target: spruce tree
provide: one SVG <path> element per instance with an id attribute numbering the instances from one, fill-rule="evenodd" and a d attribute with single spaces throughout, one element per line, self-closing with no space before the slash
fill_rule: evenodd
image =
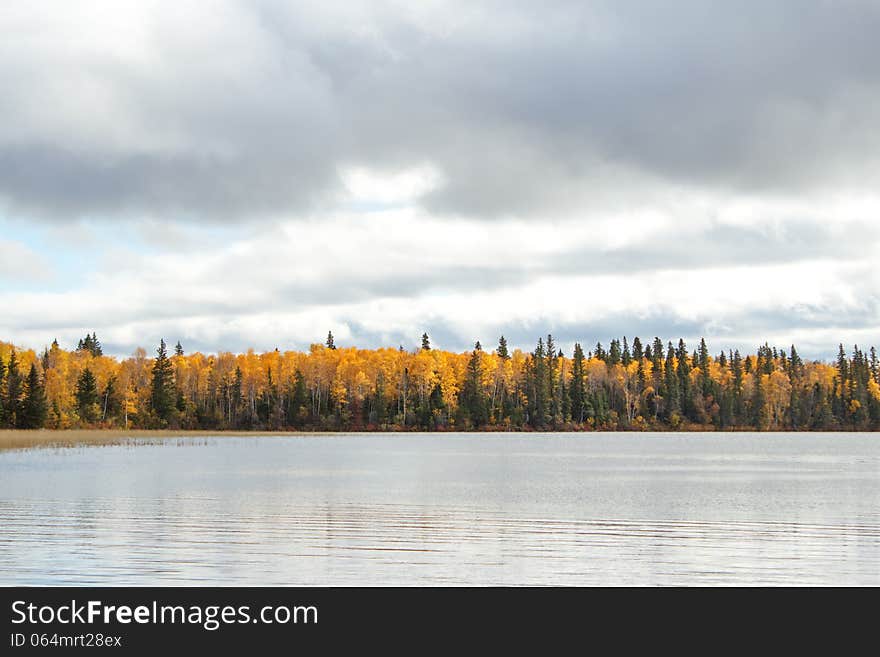
<path id="1" fill-rule="evenodd" d="M 710 361 L 708 348 L 704 338 L 701 338 L 697 360 L 700 368 L 700 379 L 703 396 L 711 393 L 712 389 L 712 382 L 709 369 Z"/>
<path id="2" fill-rule="evenodd" d="M 332 332 L 328 331 L 328 334 L 326 340 L 326 346 L 328 349 L 335 350 L 336 348 L 334 338 Z"/>
<path id="3" fill-rule="evenodd" d="M 743 391 L 744 379 L 743 360 L 739 351 L 740 350 L 736 350 L 733 355 L 732 359 L 733 389 L 733 415 L 735 424 L 745 424 L 745 419 L 743 416 Z"/>
<path id="4" fill-rule="evenodd" d="M 101 345 L 96 336 L 96 334 L 93 330 L 92 334 L 86 334 L 85 337 L 79 340 L 77 348 L 78 351 L 88 351 L 93 357 L 103 356 L 103 350 Z"/>
<path id="5" fill-rule="evenodd" d="M 481 345 L 477 342 L 469 360 L 466 371 L 466 376 L 461 396 L 461 406 L 465 416 L 475 428 L 488 424 L 488 409 L 486 397 L 483 389 L 482 382 L 483 371 L 482 362 L 483 355 Z"/>
<path id="6" fill-rule="evenodd" d="M 48 412 L 48 405 L 43 384 L 38 374 L 36 366 L 32 363 L 25 385 L 24 398 L 22 404 L 19 426 L 24 429 L 37 429 L 44 427 Z"/>
<path id="7" fill-rule="evenodd" d="M 308 393 L 304 377 L 301 371 L 297 369 L 294 376 L 293 391 L 290 402 L 288 412 L 288 424 L 294 427 L 298 427 L 302 425 L 308 412 L 307 408 L 308 398 Z"/>
<path id="8" fill-rule="evenodd" d="M 529 405 L 529 423 L 535 427 L 544 427 L 548 413 L 549 393 L 547 389 L 546 356 L 543 339 L 539 338 L 537 345 L 530 358 Z"/>
<path id="9" fill-rule="evenodd" d="M 178 341 L 175 346 L 175 356 L 176 356 L 180 357 L 184 355 L 184 351 L 182 346 L 179 340 Z"/>
<path id="10" fill-rule="evenodd" d="M 231 415 L 231 421 L 234 426 L 238 426 L 240 422 L 240 417 L 244 406 L 243 383 L 243 374 L 240 367 L 236 367 L 234 380 L 232 386 Z"/>
<path id="11" fill-rule="evenodd" d="M 175 406 L 175 394 L 173 368 L 172 364 L 167 355 L 166 342 L 161 338 L 152 370 L 151 391 L 151 404 L 153 413 L 161 426 L 165 426 L 171 420 Z"/>
<path id="12" fill-rule="evenodd" d="M 677 363 L 676 371 L 678 378 L 678 384 L 680 396 L 680 406 L 683 413 L 688 419 L 695 420 L 694 413 L 694 406 L 691 392 L 689 355 L 684 340 L 680 339 L 678 344 L 678 348 L 676 353 Z"/>
<path id="13" fill-rule="evenodd" d="M 613 339 L 610 344 L 608 355 L 606 363 L 610 366 L 612 366 L 620 363 L 621 359 L 621 354 L 620 343 L 618 339 Z"/>
<path id="14" fill-rule="evenodd" d="M 559 360 L 554 339 L 551 334 L 548 333 L 546 347 L 546 378 L 545 389 L 547 394 L 546 398 L 545 421 L 548 424 L 553 424 L 560 418 L 561 412 L 561 405 L 560 392 L 557 386 L 557 376 Z"/>
<path id="15" fill-rule="evenodd" d="M 421 349 L 427 351 L 431 349 L 429 336 L 425 331 L 422 336 L 421 343 Z"/>
<path id="16" fill-rule="evenodd" d="M 573 421 L 579 424 L 583 423 L 586 416 L 586 396 L 584 362 L 584 354 L 580 344 L 576 343 L 574 347 L 572 367 L 572 380 L 570 384 L 571 414 Z"/>
<path id="17" fill-rule="evenodd" d="M 21 404 L 23 391 L 22 384 L 22 378 L 19 370 L 17 354 L 14 349 L 11 350 L 6 372 L 6 390 L 3 399 L 4 414 L 6 427 L 14 428 L 18 427 L 20 419 Z"/>
<path id="18" fill-rule="evenodd" d="M 81 373 L 77 380 L 75 393 L 75 397 L 77 406 L 77 412 L 81 420 L 90 424 L 98 420 L 100 410 L 99 404 L 100 400 L 94 375 L 87 366 Z"/>
<path id="19" fill-rule="evenodd" d="M 675 366 L 675 353 L 671 340 L 668 344 L 666 359 L 664 366 L 664 390 L 665 402 L 664 406 L 665 418 L 668 421 L 681 412 L 681 400 L 679 378 L 676 373 Z"/>
<path id="20" fill-rule="evenodd" d="M 664 351 L 662 342 L 659 337 L 655 337 L 653 341 L 653 346 L 652 351 L 653 359 L 652 364 L 654 373 L 659 377 L 659 375 L 662 371 L 663 365 L 663 359 Z"/>
<path id="21" fill-rule="evenodd" d="M 101 395 L 101 420 L 103 421 L 117 414 L 121 405 L 121 401 L 117 389 L 117 376 L 110 376 Z"/>
<path id="22" fill-rule="evenodd" d="M 7 426 L 5 420 L 5 405 L 4 382 L 6 371 L 6 366 L 1 357 L 0 360 L 0 427 Z"/>
<path id="23" fill-rule="evenodd" d="M 644 355 L 642 344 L 639 337 L 635 337 L 633 341 L 632 348 L 632 356 L 634 360 L 641 360 Z"/>
<path id="24" fill-rule="evenodd" d="M 506 359 L 510 358 L 507 342 L 505 336 L 502 335 L 499 340 L 499 344 L 496 352 L 498 356 L 502 359 Z"/>

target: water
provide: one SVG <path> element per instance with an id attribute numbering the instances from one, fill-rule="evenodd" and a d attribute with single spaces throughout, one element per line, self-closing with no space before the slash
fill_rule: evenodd
<path id="1" fill-rule="evenodd" d="M 625 585 L 633 584 L 692 585 L 880 585 L 880 435 L 866 434 L 408 434 L 175 439 L 168 444 L 0 452 L 0 584 L 189 585 Z"/>

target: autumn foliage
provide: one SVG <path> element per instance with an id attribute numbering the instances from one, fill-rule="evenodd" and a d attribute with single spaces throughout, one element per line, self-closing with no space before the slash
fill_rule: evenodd
<path id="1" fill-rule="evenodd" d="M 710 355 L 704 341 L 691 353 L 683 342 L 612 340 L 607 350 L 599 343 L 587 353 L 577 344 L 571 356 L 562 355 L 551 336 L 539 340 L 533 351 L 509 350 L 503 338 L 492 352 L 479 345 L 461 354 L 431 348 L 427 334 L 418 349 L 337 347 L 330 334 L 325 344 L 315 344 L 307 351 L 185 354 L 180 344 L 170 353 L 163 341 L 151 356 L 142 348 L 123 360 L 105 355 L 94 333 L 68 352 L 55 342 L 41 353 L 0 342 L 0 426 L 16 428 L 151 428 L 267 430 L 641 430 L 653 429 L 880 430 L 880 374 L 875 350 L 846 353 L 841 345 L 836 362 L 803 361 L 794 347 L 783 351 L 764 345 L 750 356 L 732 352 Z"/>

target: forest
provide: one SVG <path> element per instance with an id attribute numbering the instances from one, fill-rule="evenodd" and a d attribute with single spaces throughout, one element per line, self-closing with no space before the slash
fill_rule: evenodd
<path id="1" fill-rule="evenodd" d="M 477 342 L 471 351 L 456 353 L 433 348 L 426 333 L 414 349 L 337 347 L 332 333 L 307 351 L 187 353 L 179 342 L 170 351 L 162 339 L 153 357 L 141 348 L 125 360 L 105 355 L 95 332 L 80 340 L 75 350 L 64 350 L 56 341 L 39 352 L 0 342 L 0 428 L 28 429 L 49 428 L 371 431 L 553 430 L 558 431 L 605 430 L 825 430 L 872 431 L 880 429 L 880 369 L 875 348 L 846 350 L 840 344 L 836 361 L 804 361 L 793 346 L 782 350 L 765 344 L 749 355 L 734 351 L 711 354 L 704 339 L 691 352 L 683 339 L 673 342 L 615 339 L 587 350 L 577 343 L 570 355 L 563 354 L 551 335 L 538 339 L 533 352 L 509 348 L 503 335 L 492 351 Z"/>

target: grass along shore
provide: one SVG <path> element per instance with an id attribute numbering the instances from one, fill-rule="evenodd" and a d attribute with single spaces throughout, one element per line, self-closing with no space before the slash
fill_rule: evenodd
<path id="1" fill-rule="evenodd" d="M 436 435 L 447 433 L 499 434 L 505 433 L 523 435 L 546 432 L 528 431 L 473 431 L 451 432 L 440 431 L 432 432 L 390 430 L 384 431 L 342 431 L 288 430 L 278 431 L 176 430 L 170 429 L 156 430 L 89 429 L 61 430 L 0 430 L 0 451 L 42 448 L 60 448 L 86 446 L 139 445 L 158 445 L 180 439 L 232 437 L 260 437 L 358 435 L 402 433 L 430 433 Z M 632 433 L 661 433 L 666 434 L 717 433 L 731 434 L 744 433 L 804 433 L 853 433 L 846 430 L 818 432 L 801 431 L 795 432 L 782 430 L 757 432 L 751 427 L 733 427 L 720 431 L 710 425 L 688 425 L 673 431 L 566 431 L 550 431 L 545 433 L 595 434 Z"/>
<path id="2" fill-rule="evenodd" d="M 208 431 L 202 430 L 118 430 L 98 429 L 90 430 L 0 430 L 0 451 L 39 448 L 53 448 L 87 446 L 103 446 L 127 444 L 158 444 L 179 438 L 218 437 L 272 436 L 291 435 L 309 435 L 314 432 Z"/>

